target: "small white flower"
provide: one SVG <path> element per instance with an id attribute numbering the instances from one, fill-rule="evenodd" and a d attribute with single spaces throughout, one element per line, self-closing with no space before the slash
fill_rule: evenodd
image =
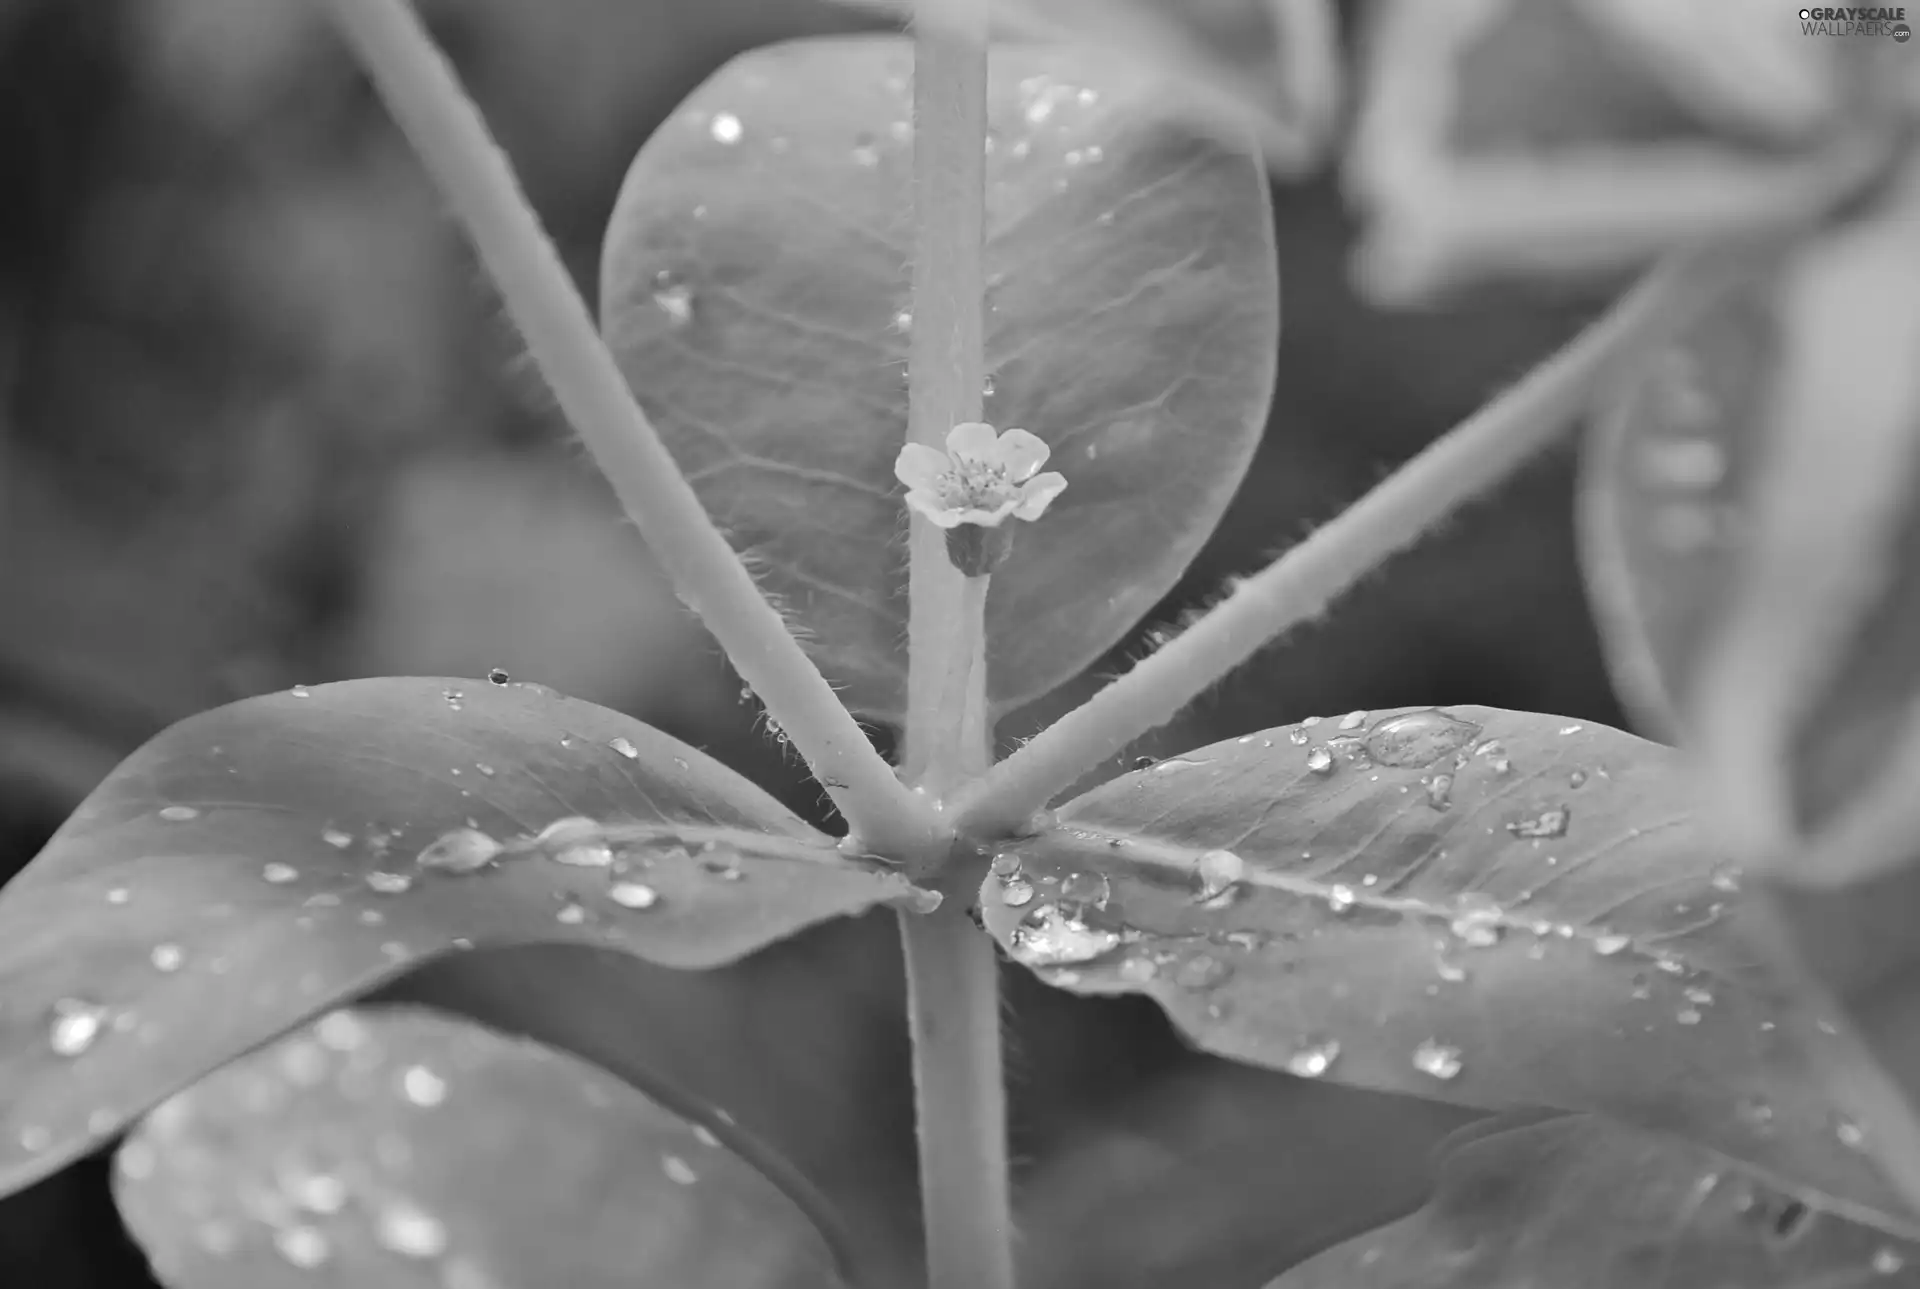
<path id="1" fill-rule="evenodd" d="M 924 444 L 907 444 L 900 450 L 895 467 L 896 477 L 907 486 L 906 504 L 944 530 L 968 524 L 994 528 L 1009 516 L 1026 521 L 1038 520 L 1054 497 L 1067 487 L 1067 480 L 1058 472 L 1036 473 L 1051 453 L 1040 437 L 1015 427 L 997 435 L 989 424 L 970 422 L 955 426 L 948 435 L 946 453 Z"/>

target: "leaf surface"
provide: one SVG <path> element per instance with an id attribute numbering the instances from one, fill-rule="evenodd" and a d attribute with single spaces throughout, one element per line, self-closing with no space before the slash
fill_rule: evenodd
<path id="1" fill-rule="evenodd" d="M 832 1247 L 802 1207 L 705 1129 L 673 1115 L 606 1071 L 570 1055 L 420 1008 L 331 1011 L 310 1027 L 257 1049 L 157 1106 L 123 1143 L 116 1157 L 115 1190 L 120 1209 L 162 1280 L 178 1289 L 298 1289 L 318 1283 L 428 1289 L 537 1285 L 598 1289 L 658 1284 L 697 1289 L 831 1289 L 841 1284 Z"/>
<path id="2" fill-rule="evenodd" d="M 1920 1246 L 1817 1209 L 1818 1197 L 1791 1195 L 1754 1182 L 1726 1160 L 1698 1147 L 1589 1116 L 1569 1116 L 1521 1126 L 1479 1125 L 1465 1129 L 1439 1151 L 1437 1192 L 1421 1211 L 1321 1253 L 1270 1282 L 1266 1289 L 1627 1289 L 1838 1289 L 1875 1285 L 1898 1289 L 1920 1285 Z"/>
<path id="3" fill-rule="evenodd" d="M 809 638 L 810 651 L 856 711 L 895 718 L 905 705 L 905 512 L 893 466 L 905 436 L 911 247 L 911 45 L 899 38 L 804 40 L 750 52 L 721 68 L 644 146 L 628 175 L 608 233 L 602 268 L 602 327 L 641 403 L 716 521 Z M 990 701 L 1004 711 L 1061 684 L 1107 650 L 1172 586 L 1221 516 L 1263 430 L 1277 353 L 1278 285 L 1268 192 L 1257 153 L 1200 138 L 1169 116 L 1159 84 L 1070 51 L 1012 45 L 994 52 L 988 101 L 985 359 L 991 382 L 983 419 L 1038 434 L 1070 484 L 1037 523 L 1020 525 L 1014 559 L 993 577 L 987 610 Z"/>
<path id="4" fill-rule="evenodd" d="M 389 677 L 248 699 L 167 729 L 117 768 L 0 897 L 0 1189 L 15 1189 L 51 1172 L 175 1089 L 306 1017 L 451 950 L 531 942 L 577 943 L 620 950 L 668 967 L 698 969 L 726 964 L 813 923 L 917 895 L 904 878 L 840 857 L 834 843 L 716 761 L 628 717 L 532 685 Z"/>
<path id="5" fill-rule="evenodd" d="M 1742 879 L 1698 838 L 1670 752 L 1617 730 L 1546 715 L 1464 707 L 1359 713 L 1214 744 L 1107 783 L 1060 808 L 1055 824 L 999 854 L 980 894 L 985 921 L 1014 957 L 1073 992 L 1149 994 L 1202 1049 L 1269 1068 L 1492 1109 L 1537 1106 L 1596 1111 L 1682 1134 L 1838 1197 L 1893 1212 L 1901 1207 L 1831 1108 L 1808 1055 L 1817 1040 L 1775 972 L 1733 930 Z"/>

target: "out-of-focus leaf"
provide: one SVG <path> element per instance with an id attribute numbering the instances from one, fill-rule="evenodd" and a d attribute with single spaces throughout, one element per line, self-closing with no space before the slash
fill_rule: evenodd
<path id="1" fill-rule="evenodd" d="M 1678 24 L 1702 20 L 1692 13 L 1656 23 L 1628 0 L 1385 0 L 1372 26 L 1363 102 L 1348 162 L 1348 185 L 1371 219 L 1358 268 L 1375 297 L 1396 303 L 1427 297 L 1487 273 L 1583 274 L 1621 269 L 1679 242 L 1804 221 L 1859 188 L 1891 152 L 1878 127 L 1893 115 L 1891 60 L 1866 60 L 1885 75 L 1846 77 L 1858 60 L 1837 41 L 1782 36 L 1770 28 L 1796 21 L 1792 11 L 1729 15 L 1716 27 L 1771 26 L 1767 31 L 1692 40 Z M 1767 78 L 1793 87 L 1792 92 L 1766 93 Z"/>
<path id="2" fill-rule="evenodd" d="M 250 1053 L 158 1106 L 119 1148 L 114 1188 L 122 1212 L 160 1277 L 177 1289 L 300 1289 L 317 1283 L 427 1289 L 549 1285 L 591 1289 L 654 1285 L 720 1289 L 827 1289 L 841 1284 L 832 1247 L 806 1210 L 703 1127 L 682 1120 L 607 1072 L 576 1057 L 425 1010 L 332 1011 L 309 1028 Z"/>
<path id="3" fill-rule="evenodd" d="M 834 843 L 720 764 L 636 721 L 533 685 L 401 678 L 350 682 L 247 700 L 179 723 L 127 759 L 0 897 L 0 1189 L 13 1190 L 53 1171 L 173 1090 L 306 1016 L 448 951 L 488 944 L 563 942 L 615 948 L 669 967 L 720 966 L 818 921 L 915 896 L 905 879 L 840 858 Z"/>
<path id="4" fill-rule="evenodd" d="M 1542 715 L 1463 707 L 1356 714 L 1217 743 L 1106 784 L 1059 809 L 1057 822 L 1002 852 L 980 894 L 986 922 L 1015 958 L 1072 992 L 1149 994 L 1202 1049 L 1269 1068 L 1487 1108 L 1539 1106 L 1596 1111 L 1683 1135 L 1844 1200 L 1891 1212 L 1901 1208 L 1812 1073 L 1808 1045 L 1822 1040 L 1771 968 L 1732 932 L 1741 879 L 1697 835 L 1672 754 L 1616 730 Z"/>
<path id="5" fill-rule="evenodd" d="M 1569 1116 L 1521 1126 L 1475 1125 L 1439 1151 L 1437 1193 L 1421 1211 L 1324 1252 L 1272 1281 L 1267 1289 L 1696 1289 L 1838 1289 L 1874 1285 L 1903 1289 L 1920 1284 L 1920 1246 L 1820 1210 L 1820 1196 L 1780 1191 L 1756 1182 L 1723 1157 L 1669 1137 L 1652 1135 L 1591 1116 Z"/>
<path id="6" fill-rule="evenodd" d="M 601 298 L 605 332 L 643 404 L 712 514 L 811 639 L 811 651 L 857 711 L 892 718 L 905 706 L 905 514 L 892 467 L 905 434 L 911 220 L 910 44 L 899 38 L 799 41 L 751 52 L 718 71 L 646 144 L 629 174 L 607 237 Z M 1110 647 L 1171 586 L 1205 540 L 1242 476 L 1263 427 L 1275 364 L 1278 289 L 1268 194 L 1257 154 L 1198 139 L 1165 112 L 1157 85 L 1067 51 L 1014 46 L 993 57 L 988 109 L 986 361 L 992 380 L 984 419 L 1039 434 L 1070 485 L 1039 522 L 1021 526 L 1015 558 L 994 577 L 987 610 L 990 701 L 1003 711 L 1059 685 Z"/>
<path id="7" fill-rule="evenodd" d="M 1855 879 L 1913 859 L 1920 828 L 1920 800 L 1910 789 L 1920 766 L 1920 428 L 1920 240 L 1912 236 L 1920 194 L 1920 175 L 1864 219 L 1803 247 L 1778 271 L 1711 306 L 1672 348 L 1621 391 L 1595 428 L 1582 478 L 1584 560 L 1617 678 L 1643 715 L 1677 713 L 1680 732 L 1701 748 L 1722 831 L 1743 861 L 1797 882 L 1829 884 Z"/>
<path id="8" fill-rule="evenodd" d="M 1337 17 L 1327 0 L 986 0 L 995 26 L 1008 35 L 1075 43 L 1123 58 L 1174 83 L 1168 88 L 1190 100 L 1197 120 L 1227 129 L 1231 139 L 1250 126 L 1259 132 L 1269 163 L 1280 173 L 1297 174 L 1316 163 L 1329 140 L 1340 100 L 1342 59 Z M 959 22 L 970 28 L 980 0 L 839 0 L 843 5 L 935 22 Z"/>

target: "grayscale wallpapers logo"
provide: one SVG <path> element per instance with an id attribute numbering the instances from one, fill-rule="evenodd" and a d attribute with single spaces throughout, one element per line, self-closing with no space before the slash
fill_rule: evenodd
<path id="1" fill-rule="evenodd" d="M 1911 29 L 1906 20 L 1905 7 L 1811 7 L 1798 10 L 1804 35 L 1845 37 L 1862 36 L 1890 37 L 1897 43 L 1905 43 L 1911 38 Z"/>

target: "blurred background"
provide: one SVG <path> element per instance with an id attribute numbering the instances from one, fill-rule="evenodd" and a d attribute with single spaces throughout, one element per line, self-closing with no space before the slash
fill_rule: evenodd
<path id="1" fill-rule="evenodd" d="M 684 615 L 521 356 L 498 305 L 405 147 L 311 5 L 256 0 L 0 0 L 0 878 L 13 874 L 119 759 L 173 720 L 287 684 L 383 674 L 480 675 L 492 666 L 631 713 L 714 753 L 818 821 L 822 799 L 756 722 L 714 646 Z M 1006 976 L 1026 1284 L 1033 1289 L 1248 1289 L 1303 1256 L 1418 1204 L 1428 1149 L 1462 1112 L 1246 1070 L 1185 1051 L 1152 1006 L 1055 995 L 1015 968 Z M 912 1284 L 917 1250 L 910 1101 L 898 956 L 889 917 L 825 927 L 731 971 L 690 977 L 573 949 L 471 954 L 392 990 L 571 1047 L 633 1077 L 701 1088 L 794 1158 L 841 1206 L 888 1283 Z M 1562 451 L 1371 579 L 1325 620 L 1271 648 L 1191 714 L 1108 767 L 1319 713 L 1417 703 L 1484 703 L 1617 723 L 1572 554 L 1570 453 Z M 1499 293 L 1423 314 L 1375 312 L 1356 299 L 1346 277 L 1353 228 L 1330 178 L 1275 190 L 1284 302 L 1278 389 L 1264 446 L 1219 534 L 1142 631 L 1167 622 L 1302 536 L 1566 338 L 1599 301 Z M 796 35 L 857 29 L 863 19 L 807 0 L 430 0 L 422 6 L 489 117 L 586 291 L 593 290 L 601 235 L 626 164 L 679 98 L 738 50 Z M 52 1289 L 150 1284 L 111 1207 L 100 1159 L 0 1204 L 0 1284 Z M 1086 694 L 1086 681 L 1013 718 L 1002 732 L 1024 734 Z M 1117 649 L 1108 670 L 1141 651 L 1139 635 Z"/>

